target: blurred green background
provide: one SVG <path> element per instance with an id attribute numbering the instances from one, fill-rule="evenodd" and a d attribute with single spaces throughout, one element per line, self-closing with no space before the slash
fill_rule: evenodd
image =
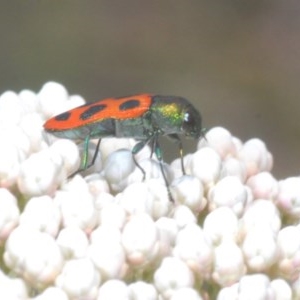
<path id="1" fill-rule="evenodd" d="M 203 1 L 161 0 L 148 1 L 128 0 L 124 1 L 110 0 L 99 1 L 85 0 L 1 0 L 0 8 L 0 91 L 30 89 L 38 91 L 45 82 L 52 80 L 60 82 L 73 94 L 78 93 L 88 101 L 92 101 L 111 96 L 119 96 L 143 92 L 179 95 L 190 99 L 202 113 L 205 127 L 224 126 L 244 141 L 254 136 L 265 141 L 275 160 L 274 174 L 279 178 L 299 174 L 300 128 L 299 124 L 300 94 L 300 2 L 276 0 L 269 1 L 255 0 Z M 188 141 L 189 151 L 194 151 L 195 145 Z M 168 156 L 176 155 L 168 149 Z"/>

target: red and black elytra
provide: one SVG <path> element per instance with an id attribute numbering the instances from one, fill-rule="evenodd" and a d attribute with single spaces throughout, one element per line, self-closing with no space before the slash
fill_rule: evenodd
<path id="1" fill-rule="evenodd" d="M 182 144 L 179 135 L 182 135 L 196 139 L 200 138 L 203 133 L 200 114 L 189 101 L 184 98 L 175 96 L 166 96 L 146 94 L 138 94 L 138 95 L 116 98 L 109 98 L 86 104 L 60 114 L 46 121 L 43 128 L 48 132 L 58 137 L 77 140 L 84 140 L 84 150 L 81 168 L 70 176 L 72 176 L 81 171 L 85 170 L 94 164 L 98 152 L 101 139 L 107 137 L 128 137 L 137 139 L 138 143 L 132 149 L 133 157 L 136 165 L 142 171 L 145 179 L 145 172 L 137 162 L 135 156 L 146 144 L 150 144 L 152 151 L 157 157 L 168 191 L 171 201 L 172 198 L 167 180 L 163 169 L 162 160 L 162 155 L 158 139 L 161 136 L 167 136 L 178 144 L 181 161 L 182 172 L 185 174 L 183 163 L 183 155 Z M 90 139 L 99 139 L 92 162 L 88 165 L 88 147 Z"/>
<path id="2" fill-rule="evenodd" d="M 46 122 L 44 126 L 48 132 L 70 130 L 93 123 L 97 123 L 109 119 L 113 119 L 120 120 L 136 118 L 141 116 L 148 111 L 151 104 L 152 97 L 146 93 L 137 97 L 130 96 L 119 98 L 109 98 L 98 101 L 92 103 L 88 103 L 53 117 Z"/>

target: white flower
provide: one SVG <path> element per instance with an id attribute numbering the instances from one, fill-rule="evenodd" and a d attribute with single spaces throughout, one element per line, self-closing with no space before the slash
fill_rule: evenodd
<path id="1" fill-rule="evenodd" d="M 254 198 L 255 199 L 267 199 L 274 200 L 277 196 L 279 188 L 278 189 L 278 184 L 277 180 L 273 177 L 273 175 L 268 172 L 262 172 L 257 174 L 250 177 L 247 181 L 247 185 L 251 188 Z"/>
<path id="2" fill-rule="evenodd" d="M 175 180 L 172 184 L 172 190 L 174 194 L 174 200 L 178 203 L 186 205 L 193 211 L 196 213 L 198 213 L 206 207 L 207 201 L 204 197 L 204 189 L 202 184 L 200 180 L 193 176 L 185 175 Z"/>
<path id="3" fill-rule="evenodd" d="M 41 196 L 39 197 L 34 197 L 30 199 L 27 203 L 23 212 L 20 218 L 20 225 L 27 226 L 47 233 L 55 237 L 58 233 L 61 222 L 61 214 L 59 209 L 54 203 L 52 198 L 48 196 Z"/>
<path id="4" fill-rule="evenodd" d="M 121 149 L 111 153 L 106 159 L 103 168 L 103 173 L 108 182 L 112 188 L 113 191 L 118 192 L 122 191 L 128 184 L 128 176 L 132 173 L 135 168 L 135 166 L 132 155 L 131 150 Z"/>
<path id="5" fill-rule="evenodd" d="M 13 194 L 8 190 L 4 188 L 0 188 L 0 244 L 2 244 L 7 238 L 14 228 L 18 225 L 20 212 L 17 204 L 17 200 Z"/>
<path id="6" fill-rule="evenodd" d="M 260 229 L 267 227 L 271 229 L 273 233 L 277 235 L 281 227 L 282 223 L 280 217 L 280 213 L 278 209 L 274 204 L 274 203 L 268 200 L 261 199 L 257 199 L 248 206 L 243 216 L 240 220 L 240 224 L 241 234 L 243 237 L 249 230 L 256 229 L 258 233 Z"/>
<path id="7" fill-rule="evenodd" d="M 56 82 L 49 82 L 43 86 L 38 94 L 25 89 L 19 93 L 7 92 L 0 95 L 0 137 L 2 141 L 0 149 L 0 244 L 6 244 L 2 259 L 9 275 L 4 275 L 0 270 L 0 299 L 64 300 L 69 299 L 149 300 L 164 299 L 172 300 L 185 299 L 198 300 L 218 297 L 217 299 L 286 300 L 300 297 L 300 224 L 300 177 L 292 177 L 277 181 L 271 171 L 273 159 L 264 142 L 256 138 L 243 142 L 223 127 L 214 127 L 206 133 L 206 139 L 199 139 L 197 151 L 185 155 L 183 159 L 186 175 L 182 174 L 181 157 L 170 164 L 160 163 L 147 145 L 133 157 L 132 150 L 138 141 L 125 138 L 103 138 L 93 166 L 71 178 L 66 177 L 80 168 L 85 149 L 83 140 L 77 145 L 72 141 L 46 134 L 42 124 L 48 118 L 85 103 L 82 97 L 68 94 L 66 88 Z M 99 136 L 94 136 L 87 146 L 89 163 L 95 153 Z M 162 166 L 169 186 L 168 190 L 161 168 Z M 135 165 L 134 158 L 145 172 L 145 174 Z"/>
<path id="8" fill-rule="evenodd" d="M 300 300 L 300 277 L 299 277 L 294 281 L 292 283 L 292 290 L 294 298 L 295 299 L 299 298 Z"/>
<path id="9" fill-rule="evenodd" d="M 206 278 L 210 277 L 210 273 L 212 268 L 214 254 L 213 249 L 210 243 L 207 239 L 202 229 L 198 225 L 191 223 L 179 231 L 176 240 L 175 246 L 173 251 L 173 255 L 179 258 L 185 262 L 193 272 L 199 276 Z"/>
<path id="10" fill-rule="evenodd" d="M 11 233 L 6 243 L 5 247 L 4 260 L 7 266 L 13 270 L 17 274 L 24 278 L 27 282 L 36 287 L 42 287 L 48 285 L 53 282 L 56 277 L 60 272 L 63 266 L 63 258 L 59 248 L 54 239 L 50 235 L 28 227 L 26 226 L 19 226 Z"/>
<path id="11" fill-rule="evenodd" d="M 296 226 L 288 226 L 280 230 L 278 234 L 277 240 L 279 252 L 279 258 L 277 262 L 277 265 L 281 276 L 289 280 L 295 280 L 299 277 L 300 273 L 300 239 L 298 238 L 300 235 L 300 225 Z"/>
<path id="12" fill-rule="evenodd" d="M 130 215 L 134 214 L 143 213 L 149 214 L 151 216 L 155 219 L 164 216 L 169 212 L 172 207 L 167 191 L 166 187 L 160 180 L 154 179 L 150 179 L 143 182 L 138 182 L 130 184 L 122 193 L 118 194 L 116 198 L 120 204 L 125 210 Z"/>
<path id="13" fill-rule="evenodd" d="M 86 256 L 87 251 L 89 243 L 88 238 L 86 234 L 83 230 L 78 227 L 72 226 L 74 227 L 68 227 L 62 228 L 58 235 L 56 240 L 59 247 L 65 259 L 76 258 L 81 258 Z"/>
<path id="14" fill-rule="evenodd" d="M 153 261 L 156 257 L 158 253 L 159 247 L 158 232 L 154 222 L 147 214 L 138 214 L 133 216 L 125 225 L 122 234 L 122 244 L 125 250 L 128 262 L 135 266 L 142 266 L 148 264 Z"/>
<path id="15" fill-rule="evenodd" d="M 99 219 L 99 223 L 102 225 L 107 225 L 114 226 L 120 229 L 123 227 L 126 221 L 126 213 L 125 209 L 121 206 L 113 202 L 111 202 L 103 206 L 100 212 Z"/>
<path id="16" fill-rule="evenodd" d="M 4 139 L 2 145 L 1 143 L 0 152 L 0 186 L 3 187 L 9 188 L 14 185 L 17 182 L 20 170 L 20 166 L 21 162 L 25 159 L 25 155 L 21 149 L 9 142 Z M 0 133 L 0 138 L 1 136 L 1 131 Z"/>
<path id="17" fill-rule="evenodd" d="M 208 193 L 209 208 L 212 210 L 218 207 L 225 206 L 230 207 L 234 211 L 237 216 L 241 216 L 251 198 L 250 197 L 247 188 L 241 183 L 239 179 L 233 176 L 227 176 L 216 183 L 216 185 L 211 188 Z"/>
<path id="18" fill-rule="evenodd" d="M 246 267 L 244 262 L 243 253 L 240 247 L 233 241 L 229 240 L 225 240 L 218 246 L 214 250 L 214 269 L 212 273 L 213 278 L 219 285 L 223 286 L 227 286 L 232 284 L 239 280 L 246 272 Z"/>
<path id="19" fill-rule="evenodd" d="M 260 272 L 265 271 L 272 266 L 275 262 L 277 258 L 278 254 L 278 250 L 276 240 L 272 231 L 270 227 L 266 227 L 256 228 L 248 231 L 243 242 L 242 248 L 245 260 L 247 264 L 252 271 Z"/>
<path id="20" fill-rule="evenodd" d="M 172 297 L 177 290 L 187 287 L 188 288 L 193 287 L 195 279 L 193 273 L 183 261 L 177 258 L 173 257 L 167 257 L 163 259 L 163 260 L 160 266 L 154 274 L 154 284 L 157 289 L 164 299 L 168 299 Z"/>
<path id="21" fill-rule="evenodd" d="M 271 286 L 273 290 L 275 293 L 275 299 L 278 300 L 289 300 L 293 299 L 292 295 L 292 290 L 290 286 L 285 280 L 281 279 L 275 279 L 271 281 Z M 295 295 L 295 297 L 294 299 L 298 297 Z"/>
<path id="22" fill-rule="evenodd" d="M 201 300 L 203 299 L 196 290 L 192 288 L 186 287 L 187 288 L 182 288 L 175 291 L 170 299 L 171 300 L 180 300 L 184 299 L 195 300 Z"/>
<path id="23" fill-rule="evenodd" d="M 104 193 L 108 194 L 110 190 L 107 181 L 99 174 L 95 174 L 84 177 L 87 183 L 88 183 L 89 189 L 91 193 L 96 199 L 96 204 L 97 206 L 98 197 L 100 198 L 102 197 Z M 113 197 L 111 194 L 110 195 Z"/>
<path id="24" fill-rule="evenodd" d="M 89 299 L 87 298 L 95 299 L 98 293 L 98 287 L 101 282 L 101 278 L 99 273 L 89 258 L 82 258 L 80 259 L 73 259 L 66 262 L 61 272 L 55 281 L 56 286 L 57 286 L 64 290 L 71 299 L 78 299 L 82 298 Z"/>
<path id="25" fill-rule="evenodd" d="M 219 245 L 223 240 L 230 239 L 237 242 L 239 229 L 238 224 L 238 218 L 230 208 L 226 207 L 219 207 L 208 214 L 204 220 L 203 229 L 206 235 L 210 238 L 211 242 L 215 245 Z"/>
<path id="26" fill-rule="evenodd" d="M 55 141 L 49 148 L 50 151 L 58 154 L 62 158 L 63 162 L 63 167 L 65 171 L 65 173 L 69 175 L 70 174 L 78 170 L 80 163 L 80 158 L 78 148 L 75 144 L 75 143 L 69 140 L 64 139 L 60 139 L 60 140 Z"/>
<path id="27" fill-rule="evenodd" d="M 38 94 L 39 105 L 39 109 L 42 114 L 47 118 L 49 118 L 60 113 L 64 112 L 66 109 L 66 103 L 68 100 L 69 96 L 67 91 L 65 87 L 58 83 L 54 82 L 49 82 L 45 84 L 44 84 L 42 88 Z"/>
<path id="28" fill-rule="evenodd" d="M 214 127 L 205 133 L 205 139 L 200 139 L 199 143 L 198 144 L 198 149 L 205 147 L 203 146 L 208 146 L 213 149 L 219 154 L 222 159 L 224 159 L 229 156 L 235 156 L 237 152 L 237 149 L 232 136 L 230 132 L 226 129 L 222 127 Z"/>
<path id="29" fill-rule="evenodd" d="M 23 106 L 23 108 L 25 112 L 25 116 L 28 114 L 37 112 L 38 114 L 39 106 L 39 100 L 37 96 L 37 94 L 30 90 L 27 89 L 20 91 L 18 95 L 20 99 Z"/>
<path id="30" fill-rule="evenodd" d="M 175 242 L 176 236 L 178 232 L 178 227 L 175 220 L 172 218 L 163 217 L 159 219 L 155 223 L 158 230 L 159 244 L 159 255 L 160 257 L 164 257 L 170 254 L 173 246 Z"/>
<path id="31" fill-rule="evenodd" d="M 44 121 L 41 115 L 36 112 L 32 112 L 25 115 L 24 116 L 21 120 L 19 126 L 28 139 L 28 155 L 34 152 L 40 151 L 46 147 L 46 143 L 43 139 L 43 135 L 42 126 L 44 122 Z M 24 145 L 23 148 L 24 150 Z"/>
<path id="32" fill-rule="evenodd" d="M 300 215 L 300 177 L 290 177 L 283 180 L 282 179 L 279 183 L 279 192 L 277 197 L 275 201 L 279 208 L 285 213 L 293 218 L 296 217 L 299 221 Z"/>
<path id="33" fill-rule="evenodd" d="M 57 192 L 54 198 L 55 203 L 59 206 L 61 211 L 62 217 L 62 222 L 65 227 L 70 226 L 77 226 L 82 229 L 86 232 L 90 232 L 96 225 L 98 220 L 97 213 L 93 196 L 90 194 L 87 183 L 78 175 L 71 179 L 68 183 L 63 186 L 64 190 L 58 191 Z"/>
<path id="34" fill-rule="evenodd" d="M 7 124 L 2 124 L 2 126 L 0 126 L 0 136 L 3 141 L 5 141 L 4 145 L 0 145 L 3 147 L 6 144 L 10 144 L 16 147 L 20 152 L 21 156 L 20 157 L 24 159 L 25 158 L 31 153 L 31 145 L 29 137 L 26 135 L 22 127 L 16 125 L 12 125 L 8 127 Z M 41 130 L 39 126 L 38 128 L 40 130 Z"/>
<path id="35" fill-rule="evenodd" d="M 239 282 L 229 287 L 224 288 L 220 291 L 218 295 L 217 300 L 229 300 L 233 299 L 246 300 L 250 299 L 253 300 L 262 300 L 260 299 L 269 300 L 275 300 L 275 292 L 272 287 L 270 280 L 266 275 L 262 274 L 255 274 L 253 275 L 246 275 L 241 278 Z"/>
<path id="36" fill-rule="evenodd" d="M 0 95 L 0 126 L 4 124 L 9 126 L 16 125 L 19 123 L 25 112 L 24 107 L 21 100 L 16 93 L 15 93 L 11 91 L 7 91 Z"/>
<path id="37" fill-rule="evenodd" d="M 197 223 L 197 220 L 191 209 L 186 206 L 182 205 L 180 205 L 175 207 L 174 211 L 172 216 L 176 223 L 179 229 L 183 228 L 187 225 L 191 223 Z"/>
<path id="38" fill-rule="evenodd" d="M 223 178 L 229 176 L 234 176 L 238 178 L 241 182 L 245 182 L 245 181 L 247 177 L 247 172 L 245 163 L 237 158 L 233 157 L 227 157 L 223 162 L 221 171 L 220 176 L 220 178 Z"/>
<path id="39" fill-rule="evenodd" d="M 32 300 L 51 300 L 55 299 L 56 300 L 69 300 L 69 299 L 66 292 L 60 288 L 56 287 L 48 287 L 50 288 L 46 288 L 41 294 L 36 297 L 32 298 Z"/>
<path id="40" fill-rule="evenodd" d="M 120 230 L 116 227 L 107 225 L 103 225 L 94 230 L 91 235 L 91 243 L 88 249 L 88 255 L 91 259 L 100 273 L 103 279 L 110 279 L 123 278 L 126 274 L 128 267 L 127 267 L 125 251 L 122 245 L 121 240 L 121 234 Z"/>
<path id="41" fill-rule="evenodd" d="M 112 138 L 111 137 L 101 140 L 100 148 L 103 161 L 104 162 L 105 162 L 108 156 L 116 151 L 122 149 L 124 149 L 131 150 L 136 143 L 137 142 L 133 139 L 123 138 Z M 136 154 L 138 160 L 140 157 L 142 153 L 142 157 L 149 157 L 150 155 L 150 151 L 148 147 L 147 146 L 141 150 L 137 155 Z"/>
<path id="42" fill-rule="evenodd" d="M 7 276 L 0 269 L 0 299 L 12 299 L 10 300 L 17 299 L 27 299 L 29 293 L 28 292 L 29 288 L 23 280 L 19 278 L 11 278 Z"/>
<path id="43" fill-rule="evenodd" d="M 99 289 L 97 300 L 110 300 L 114 299 L 115 300 L 130 300 L 130 292 L 128 286 L 122 281 L 114 279 L 115 280 L 109 280 L 104 283 Z"/>
<path id="44" fill-rule="evenodd" d="M 247 178 L 263 171 L 271 171 L 273 164 L 273 159 L 271 153 L 267 149 L 265 143 L 259 139 L 255 138 L 247 141 L 242 147 L 238 154 L 239 159 L 245 162 L 247 171 Z"/>
<path id="45" fill-rule="evenodd" d="M 213 149 L 208 147 L 204 147 L 195 152 L 190 160 L 190 169 L 191 174 L 197 177 L 201 180 L 205 187 L 209 187 L 215 184 L 217 180 L 220 175 L 222 165 L 221 164 L 221 159 L 218 153 Z"/>
<path id="46" fill-rule="evenodd" d="M 34 153 L 21 164 L 20 173 L 18 180 L 18 187 L 20 191 L 26 195 L 37 196 L 45 194 L 52 194 L 62 182 L 66 177 L 66 173 L 63 172 L 63 161 L 61 156 L 54 152 L 45 149 L 37 153 Z"/>
<path id="47" fill-rule="evenodd" d="M 157 291 L 153 285 L 145 282 L 140 281 L 130 284 L 128 287 L 130 299 L 139 300 L 154 300 L 158 299 Z"/>
<path id="48" fill-rule="evenodd" d="M 262 274 L 256 274 L 254 275 L 249 275 L 245 276 L 240 280 L 239 285 L 239 291 L 240 299 L 260 299 L 273 300 L 274 298 L 274 292 L 272 288 L 270 280 L 266 275 Z"/>

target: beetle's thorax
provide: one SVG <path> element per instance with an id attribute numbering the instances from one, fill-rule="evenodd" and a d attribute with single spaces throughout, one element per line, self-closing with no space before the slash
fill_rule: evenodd
<path id="1" fill-rule="evenodd" d="M 173 98 L 173 102 L 168 101 L 168 97 L 159 96 L 158 95 L 156 99 L 154 96 L 153 102 L 150 109 L 151 111 L 151 121 L 153 126 L 160 134 L 164 135 L 176 133 L 180 133 L 181 129 L 182 119 L 183 118 L 182 111 L 178 103 L 174 103 L 174 99 Z"/>

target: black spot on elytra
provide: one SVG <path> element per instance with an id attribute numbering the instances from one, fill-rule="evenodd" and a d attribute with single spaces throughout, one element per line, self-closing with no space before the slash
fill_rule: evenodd
<path id="1" fill-rule="evenodd" d="M 90 118 L 97 113 L 105 109 L 108 106 L 105 104 L 94 104 L 96 105 L 89 106 L 87 110 L 86 110 L 80 115 L 80 119 L 82 120 L 86 120 Z"/>
<path id="2" fill-rule="evenodd" d="M 71 115 L 71 113 L 69 112 L 64 112 L 64 113 L 57 115 L 55 118 L 56 121 L 64 121 L 68 120 Z"/>
<path id="3" fill-rule="evenodd" d="M 135 99 L 131 99 L 124 102 L 119 106 L 119 110 L 122 111 L 123 111 L 135 108 L 140 106 L 140 101 Z"/>

